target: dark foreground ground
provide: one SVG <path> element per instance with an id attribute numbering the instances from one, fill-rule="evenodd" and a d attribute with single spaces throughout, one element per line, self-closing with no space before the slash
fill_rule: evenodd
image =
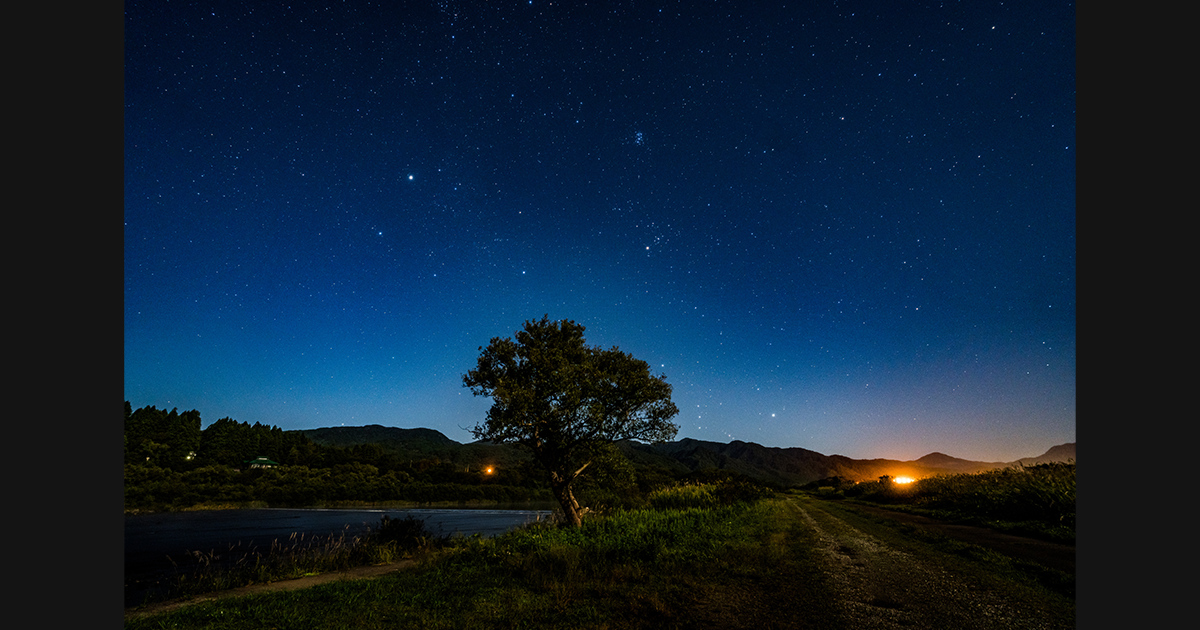
<path id="1" fill-rule="evenodd" d="M 813 535 L 820 572 L 830 577 L 833 595 L 821 603 L 841 627 L 874 629 L 955 628 L 1011 628 L 1054 629 L 1075 627 L 1073 595 L 1075 548 L 970 526 L 950 524 L 923 517 L 860 504 L 834 503 L 799 496 L 787 498 L 793 518 Z M 998 582 L 969 569 L 930 546 L 929 540 L 958 540 L 974 549 L 992 550 L 1021 563 L 1032 563 L 1068 577 L 1071 593 L 1070 598 L 1037 596 L 1021 585 Z M 257 593 L 302 589 L 336 580 L 368 579 L 414 566 L 414 561 L 402 562 L 249 587 L 126 611 L 126 620 L 167 611 L 200 602 Z M 721 603 L 720 611 L 694 610 L 705 623 L 694 627 L 808 627 L 793 610 L 760 610 L 751 597 Z"/>
<path id="2" fill-rule="evenodd" d="M 1071 574 L 1075 573 L 1076 546 L 1053 543 L 1021 536 L 1012 535 L 981 527 L 953 524 L 922 516 L 857 503 L 852 506 L 853 510 L 911 525 L 951 538 L 991 549 L 1014 558 L 1036 562 L 1044 566 Z"/>

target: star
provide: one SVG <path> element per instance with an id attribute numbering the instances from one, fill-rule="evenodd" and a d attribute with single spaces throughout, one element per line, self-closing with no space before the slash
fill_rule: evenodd
<path id="1" fill-rule="evenodd" d="M 761 443 L 868 457 L 917 457 L 935 450 L 986 461 L 1011 461 L 1073 439 L 1075 416 L 1075 17 L 1070 4 L 1041 4 L 1012 22 L 1007 8 L 980 2 L 963 9 L 924 8 L 915 20 L 901 7 L 881 2 L 868 22 L 800 5 L 769 21 L 698 2 L 685 19 L 647 10 L 604 11 L 558 4 L 531 24 L 513 3 L 407 15 L 401 25 L 383 8 L 324 12 L 318 25 L 248 9 L 223 23 L 218 48 L 191 41 L 200 9 L 154 10 L 155 3 L 129 3 L 125 36 L 124 272 L 126 397 L 135 407 L 172 402 L 215 418 L 283 425 L 284 430 L 332 425 L 335 412 L 381 424 L 422 423 L 456 440 L 486 412 L 481 400 L 455 406 L 463 387 L 450 373 L 471 368 L 471 349 L 544 314 L 585 324 L 588 344 L 619 345 L 668 374 L 680 410 L 727 390 L 692 438 L 720 439 L 749 415 L 762 420 Z M 286 412 L 261 400 L 278 387 L 318 387 L 310 374 L 328 370 L 346 380 L 314 394 L 312 410 Z M 530 28 L 552 28 L 559 19 L 578 24 L 570 36 L 526 45 Z M 334 348 L 290 362 L 296 343 L 317 338 Z M 888 421 L 909 409 L 935 417 L 932 425 L 906 426 Z M 613 29 L 656 34 L 637 43 L 600 35 Z M 490 24 L 451 46 L 450 37 L 467 23 Z M 942 28 L 964 10 L 977 31 Z M 967 66 L 988 74 L 988 82 L 962 78 Z M 220 298 L 213 316 L 195 306 Z M 876 26 L 901 20 L 904 32 Z M 380 242 L 360 243 L 363 228 Z M 432 178 L 417 187 L 416 168 Z M 407 400 L 392 406 L 382 392 Z"/>

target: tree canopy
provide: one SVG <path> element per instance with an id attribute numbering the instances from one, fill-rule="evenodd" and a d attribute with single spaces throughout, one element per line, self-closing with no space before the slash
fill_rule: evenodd
<path id="1" fill-rule="evenodd" d="M 486 348 L 481 347 L 476 368 L 463 376 L 463 383 L 474 395 L 492 397 L 493 403 L 484 422 L 471 429 L 475 438 L 500 443 L 516 443 L 528 448 L 549 475 L 551 488 L 571 525 L 581 525 L 582 510 L 571 493 L 571 484 L 592 461 L 587 456 L 600 445 L 628 439 L 655 443 L 673 438 L 679 428 L 669 420 L 679 412 L 670 399 L 672 389 L 663 375 L 653 377 L 648 364 L 614 347 L 608 350 L 585 345 L 584 326 L 569 320 L 550 321 L 546 315 L 539 321 L 527 321 L 513 338 L 493 338 Z"/>
<path id="2" fill-rule="evenodd" d="M 199 411 L 193 410 L 180 413 L 176 407 L 169 411 L 150 406 L 133 411 L 131 405 L 126 400 L 124 426 L 126 462 L 151 461 L 158 465 L 177 466 L 194 455 L 199 448 L 201 439 L 201 419 Z"/>

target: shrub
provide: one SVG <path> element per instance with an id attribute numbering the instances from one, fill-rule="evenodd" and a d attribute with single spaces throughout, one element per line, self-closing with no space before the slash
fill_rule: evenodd
<path id="1" fill-rule="evenodd" d="M 944 475 L 916 481 L 916 504 L 926 507 L 968 511 L 990 518 L 1015 521 L 1037 521 L 1075 527 L 1075 463 L 1049 463 L 1027 467 L 1005 468 L 972 475 Z"/>
<path id="2" fill-rule="evenodd" d="M 657 490 L 651 493 L 648 499 L 651 507 L 658 510 L 673 509 L 677 510 L 693 508 L 710 508 L 718 505 L 718 501 L 713 492 L 713 485 L 678 485 Z"/>
<path id="3" fill-rule="evenodd" d="M 1075 463 L 1049 463 L 1025 467 L 1004 468 L 973 474 L 949 474 L 925 478 L 904 486 L 893 483 L 887 478 L 858 484 L 843 491 L 844 495 L 879 503 L 905 504 L 959 518 L 984 521 L 991 525 L 1001 522 L 1008 523 L 1005 527 L 1040 532 L 1059 537 L 1073 537 L 1076 519 L 1075 500 Z"/>
<path id="4" fill-rule="evenodd" d="M 651 493 L 648 499 L 651 507 L 658 509 L 682 509 L 699 508 L 703 509 L 744 503 L 751 504 L 772 495 L 772 491 L 755 483 L 743 480 L 729 480 L 721 483 L 711 484 L 684 484 L 658 490 Z"/>
<path id="5" fill-rule="evenodd" d="M 748 481 L 730 481 L 717 485 L 714 491 L 716 498 L 721 505 L 732 505 L 740 503 L 747 503 L 752 504 L 760 500 L 770 497 L 774 492 L 770 489 Z"/>
<path id="6" fill-rule="evenodd" d="M 395 543 L 406 550 L 423 548 L 445 541 L 445 538 L 439 538 L 427 530 L 425 520 L 409 515 L 402 519 L 392 519 L 386 515 L 383 515 L 380 527 L 375 532 L 379 544 Z"/>

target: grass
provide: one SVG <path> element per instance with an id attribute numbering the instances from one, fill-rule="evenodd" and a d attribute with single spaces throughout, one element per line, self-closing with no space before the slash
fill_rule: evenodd
<path id="1" fill-rule="evenodd" d="M 391 519 L 384 515 L 379 527 L 369 533 L 350 536 L 347 530 L 335 535 L 310 537 L 294 533 L 284 542 L 273 541 L 269 548 L 244 547 L 239 544 L 220 551 L 193 551 L 179 562 L 172 560 L 176 567 L 173 575 L 149 591 L 146 603 L 180 598 L 256 584 L 296 578 L 356 567 L 388 563 L 439 547 L 447 542 L 448 538 L 434 536 L 425 528 L 423 520 L 410 516 L 403 519 Z"/>
<path id="2" fill-rule="evenodd" d="M 570 529 L 543 524 L 530 526 L 499 537 L 459 539 L 421 561 L 417 568 L 370 580 L 332 583 L 301 591 L 252 596 L 195 605 L 173 612 L 126 622 L 128 628 L 599 628 L 778 627 L 785 618 L 787 627 L 837 628 L 836 622 L 819 603 L 825 596 L 824 577 L 808 557 L 813 543 L 779 500 L 701 508 L 668 508 L 618 512 L 585 520 L 584 528 Z"/>
<path id="3" fill-rule="evenodd" d="M 835 598 L 815 530 L 796 517 L 794 506 L 748 485 L 727 484 L 689 484 L 658 491 L 648 498 L 649 508 L 589 516 L 578 530 L 540 522 L 495 538 L 456 538 L 429 545 L 415 568 L 368 580 L 341 581 L 296 591 L 262 594 L 201 603 L 158 615 L 126 619 L 126 628 L 434 628 L 817 628 L 836 630 L 846 627 L 831 603 Z M 922 539 L 887 520 L 880 524 L 821 501 L 847 522 L 919 557 L 933 557 L 981 584 L 1016 584 L 1031 601 L 1072 611 L 1074 576 L 1050 574 L 975 546 L 949 540 Z M 940 493 L 923 495 L 927 499 L 938 498 L 953 512 L 980 505 L 980 496 L 1005 496 L 997 487 L 1029 483 L 1008 473 L 980 480 L 939 480 Z M 423 540 L 411 524 L 386 526 L 395 538 L 371 544 L 394 545 Z M 919 504 L 913 497 L 893 493 L 892 498 Z M 1064 470 L 1035 471 L 1029 474 L 1064 474 Z M 1073 503 L 1073 465 L 1070 470 L 1070 494 Z M 921 505 L 940 505 L 935 499 Z"/>
<path id="4" fill-rule="evenodd" d="M 826 502 L 821 508 L 842 520 L 885 541 L 896 548 L 919 554 L 934 550 L 943 554 L 942 560 L 964 574 L 974 574 L 988 580 L 998 579 L 1025 586 L 1033 591 L 1036 597 L 1053 598 L 1060 597 L 1073 602 L 1076 596 L 1076 575 L 1048 568 L 1032 562 L 1009 557 L 978 545 L 958 540 L 890 519 L 857 512 L 850 506 Z"/>
<path id="5" fill-rule="evenodd" d="M 817 496 L 828 498 L 856 498 L 948 521 L 984 526 L 1010 533 L 1035 537 L 1055 542 L 1074 544 L 1075 540 L 1076 510 L 1075 503 L 1075 463 L 1051 463 L 1024 467 L 1005 468 L 974 474 L 938 475 L 902 485 L 887 481 L 861 483 L 844 489 L 817 488 Z"/>

